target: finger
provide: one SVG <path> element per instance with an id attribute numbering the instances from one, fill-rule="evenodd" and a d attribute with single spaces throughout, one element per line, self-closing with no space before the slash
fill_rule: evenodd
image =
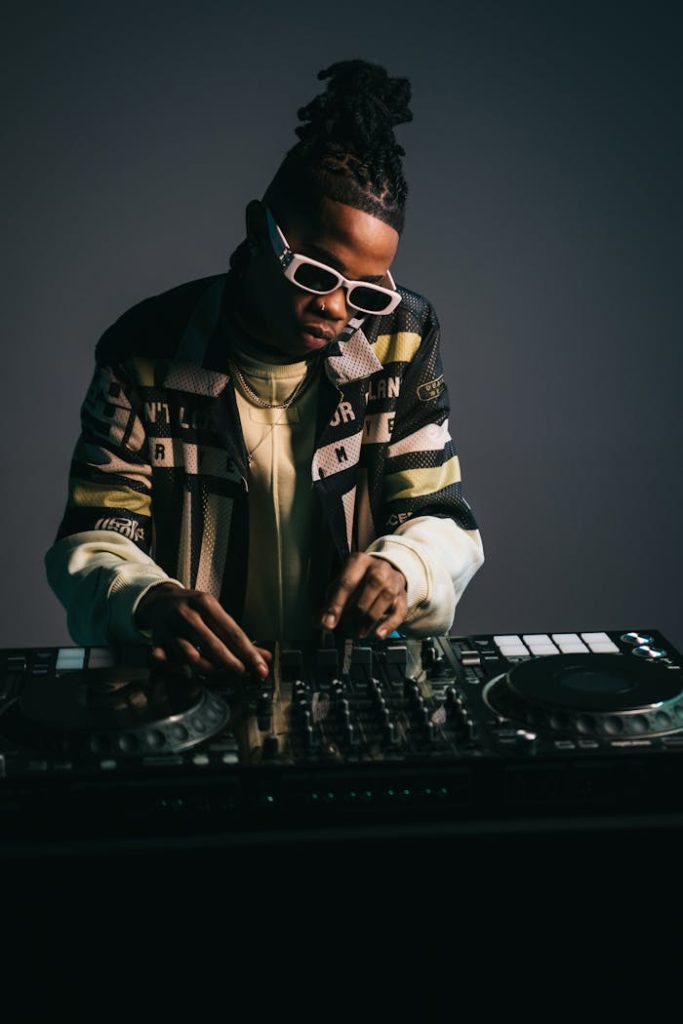
<path id="1" fill-rule="evenodd" d="M 369 628 L 394 609 L 394 602 L 402 595 L 395 578 L 378 589 L 374 587 L 367 587 L 358 599 L 356 606 L 359 613 Z"/>
<path id="2" fill-rule="evenodd" d="M 369 621 L 375 621 L 384 614 L 387 608 L 392 605 L 400 593 L 396 579 L 388 579 L 384 577 L 377 579 L 370 579 L 366 578 L 366 582 L 355 598 L 355 606 L 358 614 Z"/>
<path id="3" fill-rule="evenodd" d="M 405 598 L 401 595 L 397 600 L 393 609 L 385 620 L 376 629 L 375 634 L 378 639 L 384 639 L 404 621 L 407 614 L 407 603 Z"/>
<path id="4" fill-rule="evenodd" d="M 157 665 L 169 668 L 188 665 L 195 665 L 205 671 L 213 670 L 213 666 L 205 662 L 202 665 L 202 660 L 195 662 L 191 655 L 188 657 L 185 650 L 178 647 L 175 637 L 169 636 L 165 647 L 159 645 L 155 645 L 152 650 L 152 662 Z"/>
<path id="5" fill-rule="evenodd" d="M 191 641 L 183 637 L 175 637 L 173 641 L 182 663 L 205 673 L 210 674 L 216 672 L 216 666 L 203 655 Z"/>
<path id="6" fill-rule="evenodd" d="M 211 646 L 207 648 L 207 653 L 216 648 L 217 643 L 242 665 L 242 672 L 252 672 L 260 678 L 265 678 L 269 671 L 267 661 L 235 621 L 224 610 L 216 600 L 209 595 L 201 594 L 197 601 L 198 613 L 209 626 L 204 626 L 211 638 Z"/>
<path id="7" fill-rule="evenodd" d="M 249 668 L 208 626 L 199 612 L 189 605 L 178 608 L 178 616 L 169 637 L 173 642 L 172 650 L 180 663 L 189 665 L 206 673 L 218 671 L 228 671 L 238 675 L 245 675 Z M 268 673 L 268 669 L 264 661 L 264 669 L 260 676 L 265 677 Z M 200 602 L 199 607 L 205 612 L 205 602 Z M 203 598 L 209 598 L 209 595 L 199 595 Z"/>
<path id="8" fill-rule="evenodd" d="M 183 663 L 198 664 L 193 654 L 189 652 L 188 644 L 211 669 L 226 670 L 244 674 L 245 667 L 211 630 L 204 621 L 200 614 L 189 607 L 179 610 L 179 617 L 170 628 L 171 635 L 174 641 L 184 640 L 184 644 L 175 644 L 175 650 L 183 653 Z M 200 649 L 201 655 L 196 649 Z"/>
<path id="9" fill-rule="evenodd" d="M 363 579 L 368 567 L 365 557 L 351 556 L 347 561 L 341 574 L 333 584 L 322 619 L 322 626 L 326 629 L 333 629 L 336 625 L 344 610 Z"/>

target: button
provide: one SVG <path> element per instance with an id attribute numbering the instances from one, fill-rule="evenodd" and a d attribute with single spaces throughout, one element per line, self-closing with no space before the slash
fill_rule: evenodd
<path id="1" fill-rule="evenodd" d="M 52 664 L 55 658 L 55 652 L 52 650 L 36 650 L 33 655 L 33 670 L 35 674 L 37 668 L 39 668 L 45 671 L 52 666 Z"/>
<path id="2" fill-rule="evenodd" d="M 115 649 L 106 647 L 94 647 L 89 649 L 87 662 L 88 668 L 93 668 L 112 667 L 115 663 Z"/>
<path id="3" fill-rule="evenodd" d="M 528 645 L 531 653 L 538 656 L 543 656 L 559 654 L 558 648 L 550 642 L 532 642 L 530 641 Z"/>
<path id="4" fill-rule="evenodd" d="M 603 633 L 582 633 L 581 637 L 593 653 L 620 653 L 618 648 L 611 640 L 607 634 Z"/>
<path id="5" fill-rule="evenodd" d="M 500 647 L 500 653 L 507 659 L 511 660 L 529 657 L 529 652 L 527 648 L 522 646 L 513 648 L 509 647 Z"/>
<path id="6" fill-rule="evenodd" d="M 529 645 L 534 644 L 551 644 L 550 637 L 546 634 L 524 634 L 522 637 L 523 641 Z"/>
<path id="7" fill-rule="evenodd" d="M 558 641 L 559 648 L 562 653 L 567 654 L 589 653 L 589 648 L 577 638 L 577 642 L 565 641 Z"/>
<path id="8" fill-rule="evenodd" d="M 56 664 L 56 671 L 67 670 L 79 670 L 83 668 L 85 659 L 85 648 L 61 648 L 58 654 Z"/>
<path id="9" fill-rule="evenodd" d="M 505 654 L 507 652 L 515 650 L 525 654 L 528 652 L 526 646 L 519 638 L 510 638 L 503 642 L 497 644 L 500 651 Z"/>
<path id="10" fill-rule="evenodd" d="M 579 643 L 581 642 L 577 633 L 557 633 L 550 635 L 553 641 L 560 646 L 564 643 Z"/>

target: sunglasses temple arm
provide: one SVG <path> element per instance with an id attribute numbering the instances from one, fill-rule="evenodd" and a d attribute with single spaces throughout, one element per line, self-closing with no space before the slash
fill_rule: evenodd
<path id="1" fill-rule="evenodd" d="M 288 243 L 282 231 L 275 221 L 270 209 L 266 206 L 266 215 L 270 239 L 276 254 L 280 260 L 290 251 Z"/>

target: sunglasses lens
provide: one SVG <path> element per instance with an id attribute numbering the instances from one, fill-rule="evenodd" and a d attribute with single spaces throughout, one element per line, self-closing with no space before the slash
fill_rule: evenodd
<path id="1" fill-rule="evenodd" d="M 383 311 L 391 304 L 392 298 L 389 294 L 385 294 L 376 290 L 357 286 L 349 290 L 349 302 L 358 309 L 373 313 L 378 313 Z"/>
<path id="2" fill-rule="evenodd" d="M 302 287 L 323 293 L 328 292 L 338 287 L 339 283 L 338 277 L 329 271 L 306 263 L 301 263 L 296 269 L 294 276 L 294 281 Z"/>

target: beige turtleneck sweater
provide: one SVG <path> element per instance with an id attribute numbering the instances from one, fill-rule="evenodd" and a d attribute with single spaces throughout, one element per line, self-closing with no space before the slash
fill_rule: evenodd
<path id="1" fill-rule="evenodd" d="M 242 627 L 252 640 L 278 639 L 300 645 L 313 625 L 310 601 L 313 558 L 318 572 L 320 552 L 313 552 L 315 503 L 310 468 L 314 450 L 319 364 L 272 362 L 266 362 L 241 340 L 239 348 L 234 349 L 235 362 L 247 381 L 248 389 L 234 376 L 236 398 L 249 462 L 249 541 L 247 585 Z M 308 379 L 288 409 L 260 407 L 249 394 L 249 389 L 271 405 L 287 399 L 307 374 Z"/>

